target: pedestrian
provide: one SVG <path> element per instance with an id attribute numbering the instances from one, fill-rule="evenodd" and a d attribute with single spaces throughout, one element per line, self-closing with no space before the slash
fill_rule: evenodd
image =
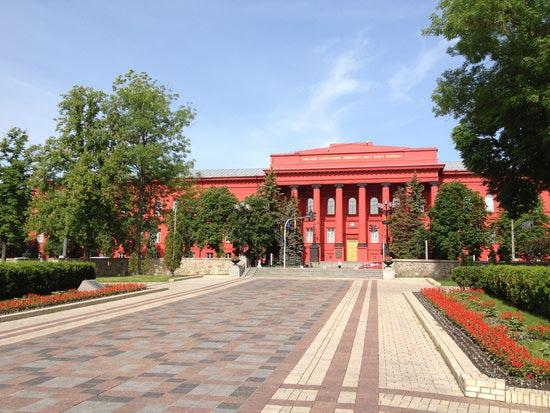
<path id="1" fill-rule="evenodd" d="M 341 269 L 341 265 L 342 265 L 340 260 L 339 262 L 338 260 L 338 268 Z"/>

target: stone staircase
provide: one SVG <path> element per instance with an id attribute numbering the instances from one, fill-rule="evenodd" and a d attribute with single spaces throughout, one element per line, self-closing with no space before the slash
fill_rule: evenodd
<path id="1" fill-rule="evenodd" d="M 243 275 L 247 277 L 273 277 L 273 278 L 286 276 L 295 277 L 316 277 L 339 278 L 357 278 L 382 279 L 382 269 L 356 269 L 352 267 L 343 266 L 342 268 L 332 267 L 301 268 L 293 267 L 281 268 L 283 267 L 273 267 L 251 268 Z"/>

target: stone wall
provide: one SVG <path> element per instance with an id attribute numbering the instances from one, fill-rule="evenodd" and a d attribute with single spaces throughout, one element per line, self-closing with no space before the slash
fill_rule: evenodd
<path id="1" fill-rule="evenodd" d="M 234 265 L 230 259 L 222 258 L 203 259 L 191 258 L 183 258 L 180 266 L 174 273 L 175 276 L 182 275 L 221 275 L 230 276 L 230 270 Z M 162 258 L 158 260 L 154 260 L 153 267 L 154 268 L 152 272 L 156 275 L 169 275 L 169 271 L 164 267 Z"/>
<path id="2" fill-rule="evenodd" d="M 430 260 L 408 259 L 395 259 L 392 266 L 395 270 L 397 277 L 422 277 L 445 278 L 451 278 L 451 270 L 460 264 L 458 260 Z"/>
<path id="3" fill-rule="evenodd" d="M 95 264 L 96 273 L 96 277 L 100 277 L 117 276 L 121 275 L 123 276 L 128 275 L 128 259 L 124 258 L 111 258 L 95 257 L 91 257 L 89 260 Z"/>

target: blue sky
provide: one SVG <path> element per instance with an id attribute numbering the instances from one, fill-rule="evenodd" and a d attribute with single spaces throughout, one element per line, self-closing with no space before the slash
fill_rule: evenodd
<path id="1" fill-rule="evenodd" d="M 420 147 L 438 147 L 440 161 L 459 160 L 449 134 L 457 122 L 450 118 L 434 118 L 431 95 L 440 73 L 458 63 L 445 54 L 447 44 L 440 38 L 422 36 L 420 30 L 429 25 L 429 17 L 439 2 L 435 0 L 350 1 L 300 0 L 277 1 L 249 0 L 149 0 L 66 0 L 1 0 L 0 8 L 0 133 L 5 134 L 13 125 L 28 130 L 32 143 L 41 143 L 54 134 L 60 96 L 75 85 L 84 85 L 110 92 L 113 79 L 131 69 L 144 71 L 179 94 L 181 103 L 189 103 L 197 110 L 197 118 L 186 132 L 191 141 L 191 156 L 197 169 L 268 167 L 270 154 L 327 146 L 331 143 L 371 141 L 375 144 Z"/>

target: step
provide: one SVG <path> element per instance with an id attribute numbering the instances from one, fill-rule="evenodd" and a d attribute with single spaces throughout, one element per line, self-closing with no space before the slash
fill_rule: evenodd
<path id="1" fill-rule="evenodd" d="M 316 277 L 355 278 L 382 278 L 382 269 L 376 269 L 362 270 L 351 268 L 300 268 L 292 267 L 288 268 L 276 267 L 263 267 L 261 268 L 256 268 L 255 271 L 249 273 L 250 276 L 257 277 L 274 277 L 293 276 Z"/>

